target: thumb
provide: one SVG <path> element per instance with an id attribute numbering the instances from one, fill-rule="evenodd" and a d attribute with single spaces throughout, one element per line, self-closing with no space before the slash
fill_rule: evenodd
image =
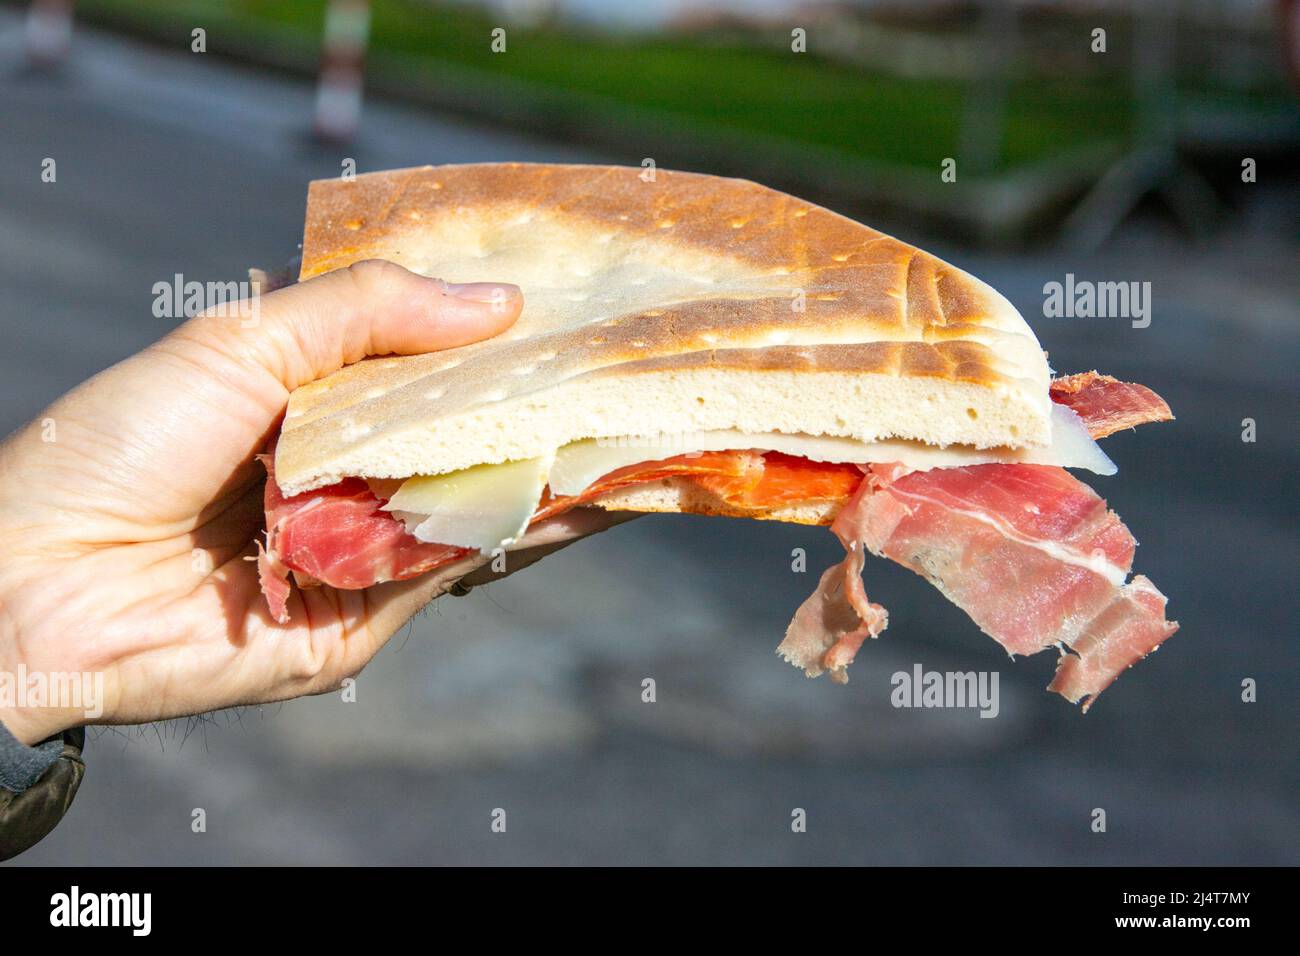
<path id="1" fill-rule="evenodd" d="M 46 453 L 26 460 L 40 463 L 41 472 L 26 483 L 48 497 L 53 486 L 66 486 L 70 503 L 85 498 L 84 488 L 68 476 L 85 475 L 112 491 L 115 510 L 130 514 L 132 531 L 115 524 L 116 540 L 127 540 L 144 516 L 169 528 L 191 526 L 200 512 L 211 513 L 214 503 L 242 493 L 250 480 L 263 471 L 251 461 L 284 409 L 291 390 L 369 355 L 418 353 L 463 345 L 501 332 L 518 318 L 524 301 L 517 285 L 478 283 L 453 286 L 384 261 L 366 261 L 263 295 L 232 309 L 212 310 L 192 318 L 155 344 L 89 380 L 56 402 L 44 414 L 60 422 L 60 444 L 41 445 Z M 39 441 L 34 423 L 27 436 Z"/>
<path id="2" fill-rule="evenodd" d="M 396 264 L 380 260 L 366 260 L 259 297 L 238 316 L 202 314 L 178 329 L 179 336 L 214 346 L 245 364 L 250 363 L 271 374 L 288 391 L 370 355 L 419 353 L 460 346 L 498 334 L 517 321 L 524 301 L 519 287 L 506 283 L 453 284 L 419 275 Z"/>

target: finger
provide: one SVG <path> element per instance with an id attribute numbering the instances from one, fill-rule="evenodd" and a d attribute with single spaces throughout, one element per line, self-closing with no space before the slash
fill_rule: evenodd
<path id="1" fill-rule="evenodd" d="M 514 548 L 505 555 L 505 570 L 499 573 L 493 570 L 490 558 L 478 554 L 420 578 L 376 586 L 367 591 L 369 610 L 368 630 L 382 643 L 415 613 L 431 601 L 445 593 L 459 580 L 473 586 L 502 578 L 579 539 L 632 519 L 637 514 L 605 512 L 601 509 L 583 507 L 541 522 L 529 529 Z"/>
<path id="2" fill-rule="evenodd" d="M 59 442 L 43 444 L 37 423 L 19 437 L 42 453 L 26 459 L 41 471 L 18 484 L 40 490 L 49 508 L 88 510 L 83 481 L 52 480 L 83 474 L 98 488 L 95 523 L 83 523 L 75 532 L 89 540 L 134 540 L 142 536 L 167 537 L 194 529 L 202 512 L 226 506 L 262 475 L 251 456 L 262 449 L 293 388 L 373 353 L 411 353 L 457 346 L 500 332 L 518 318 L 523 299 L 517 287 L 506 284 L 453 285 L 420 276 L 391 263 L 368 261 L 259 297 L 244 315 L 203 314 L 189 321 L 156 344 L 81 385 L 48 409 L 44 418 L 57 423 Z"/>
<path id="3" fill-rule="evenodd" d="M 248 561 L 233 560 L 215 573 L 183 605 L 184 620 L 216 619 L 236 608 L 249 617 L 251 627 L 243 647 L 252 649 L 245 665 L 265 677 L 266 689 L 239 695 L 238 700 L 277 700 L 334 689 L 344 677 L 356 675 L 411 616 L 458 581 L 489 564 L 490 557 L 475 553 L 460 561 L 411 580 L 378 585 L 362 591 L 340 591 L 326 586 L 296 590 L 289 604 L 294 619 L 289 626 L 272 624 L 260 594 L 256 571 Z M 538 524 L 521 539 L 519 550 L 510 552 L 506 571 L 476 581 L 494 580 L 533 563 L 580 538 L 637 517 L 630 513 L 609 514 L 594 508 L 583 508 Z"/>
<path id="4" fill-rule="evenodd" d="M 260 297 L 237 315 L 204 314 L 188 322 L 176 333 L 180 338 L 215 347 L 242 362 L 269 373 L 288 391 L 370 355 L 413 354 L 460 346 L 498 334 L 515 322 L 523 306 L 522 291 L 513 284 L 480 282 L 456 284 L 415 274 L 396 264 L 380 260 L 366 260 Z"/>
<path id="5" fill-rule="evenodd" d="M 638 513 L 624 512 L 609 512 L 596 507 L 581 507 L 541 523 L 529 531 L 504 557 L 504 566 L 498 571 L 498 562 L 489 562 L 475 569 L 456 582 L 470 588 L 498 581 L 581 539 L 638 517 Z"/>

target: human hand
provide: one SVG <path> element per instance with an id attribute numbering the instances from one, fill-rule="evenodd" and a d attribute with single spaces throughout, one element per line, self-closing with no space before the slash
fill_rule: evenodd
<path id="1" fill-rule="evenodd" d="M 253 459 L 276 431 L 291 390 L 369 355 L 415 353 L 454 347 L 497 334 L 517 320 L 524 300 L 512 285 L 447 286 L 389 263 L 370 260 L 260 297 L 254 324 L 242 315 L 200 314 L 149 348 L 84 382 L 0 446 L 0 673 L 104 675 L 94 723 L 134 723 L 327 691 L 360 670 L 410 615 L 468 573 L 476 584 L 488 577 L 487 558 L 478 555 L 420 578 L 350 592 L 323 587 L 301 590 L 302 610 L 285 626 L 272 621 L 264 605 L 252 556 L 263 524 L 263 468 Z M 584 508 L 533 527 L 510 558 L 512 572 L 577 538 L 623 520 L 620 516 Z M 8 706 L 0 699 L 0 719 L 19 740 L 29 744 L 88 720 L 84 708 Z"/>

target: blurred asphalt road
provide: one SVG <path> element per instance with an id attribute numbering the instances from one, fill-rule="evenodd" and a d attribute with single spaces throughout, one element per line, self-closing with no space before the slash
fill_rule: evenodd
<path id="1" fill-rule="evenodd" d="M 902 233 L 994 283 L 1029 317 L 1059 371 L 1098 369 L 1151 384 L 1171 402 L 1179 421 L 1107 440 L 1121 476 L 1091 480 L 1142 541 L 1137 566 L 1165 591 L 1183 630 L 1152 658 L 1119 680 L 1086 717 L 1043 688 L 1052 673 L 1051 654 L 1014 662 L 920 579 L 884 561 L 868 563 L 867 590 L 892 611 L 889 631 L 860 654 L 847 688 L 805 679 L 772 654 L 786 621 L 838 549 L 827 531 L 683 517 L 651 517 L 592 540 L 471 598 L 439 600 L 360 677 L 356 704 L 332 696 L 144 728 L 91 730 L 86 781 L 67 820 L 20 863 L 763 863 L 1300 864 L 1300 807 L 1297 802 L 1296 497 L 1300 292 L 1296 189 L 1262 166 L 1256 191 L 1208 246 L 1190 247 L 1156 223 L 1132 227 L 1100 256 L 970 254 L 929 236 Z M 179 272 L 198 281 L 240 279 L 246 266 L 280 264 L 298 243 L 307 180 L 337 174 L 346 154 L 364 170 L 415 164 L 512 159 L 637 161 L 646 154 L 671 168 L 671 144 L 630 143 L 628 156 L 607 157 L 372 102 L 356 148 L 323 150 L 307 140 L 311 89 L 185 53 L 169 54 L 79 32 L 70 69 L 56 79 L 21 73 L 16 17 L 0 12 L 0 177 L 0 430 L 15 427 L 62 391 L 167 331 L 150 313 L 153 283 Z M 1001 672 L 1001 716 L 890 708 L 890 675 L 917 662 L 928 668 Z M 1081 278 L 1152 281 L 1154 312 L 1150 329 L 1115 320 L 1042 318 L 1042 285 L 1070 272 Z M 809 574 L 790 572 L 790 549 L 809 549 Z M 57 184 L 40 183 L 42 158 L 58 160 Z M 656 678 L 659 703 L 640 702 L 642 678 Z M 1242 679 L 1258 681 L 1259 703 L 1240 702 Z M 1244 417 L 1257 419 L 1259 442 L 1240 442 Z M 1092 809 L 1106 808 L 1108 833 L 1090 832 Z M 507 833 L 489 832 L 494 807 L 508 811 Z M 794 807 L 807 809 L 808 833 L 790 832 Z M 207 810 L 207 833 L 191 833 L 191 811 Z"/>

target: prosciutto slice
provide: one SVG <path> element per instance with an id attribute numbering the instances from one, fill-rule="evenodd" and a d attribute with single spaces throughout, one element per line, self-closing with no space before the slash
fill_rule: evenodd
<path id="1" fill-rule="evenodd" d="M 1074 703 L 1087 698 L 1082 708 L 1085 712 L 1096 697 L 1121 673 L 1152 651 L 1178 629 L 1178 623 L 1164 621 L 1166 598 L 1145 576 L 1138 575 L 1128 584 L 1123 586 L 1106 608 L 1093 619 L 1086 633 L 1071 646 L 1075 653 L 1061 655 L 1054 678 L 1048 688 Z"/>
<path id="2" fill-rule="evenodd" d="M 382 582 L 412 578 L 473 554 L 472 549 L 418 541 L 394 514 L 381 508 L 404 482 L 400 480 L 352 478 L 298 495 L 285 498 L 274 478 L 273 448 L 260 458 L 268 472 L 264 495 L 267 544 L 258 543 L 258 577 L 271 614 L 281 624 L 289 621 L 290 571 L 300 587 L 324 585 L 345 589 L 360 589 Z M 608 475 L 577 496 L 561 497 L 545 492 L 531 523 L 559 516 L 619 486 L 683 474 L 721 482 L 732 481 L 749 488 L 764 475 L 763 455 L 751 452 L 725 452 L 683 456 L 631 466 Z"/>
<path id="3" fill-rule="evenodd" d="M 1112 377 L 1091 371 L 1054 379 L 1050 387 L 1050 398 L 1055 402 L 1069 407 L 1081 417 L 1093 439 L 1105 437 L 1120 430 L 1151 422 L 1172 420 L 1173 416 L 1168 404 L 1152 390 L 1140 384 L 1123 382 Z"/>
<path id="4" fill-rule="evenodd" d="M 381 508 L 383 502 L 364 479 L 354 478 L 288 498 L 283 496 L 275 480 L 272 455 L 261 456 L 268 473 L 264 501 L 267 519 L 267 546 L 259 544 L 258 565 L 261 585 L 273 617 L 280 623 L 288 623 L 287 601 L 290 591 L 288 572 L 292 569 L 301 587 L 322 584 L 345 589 L 358 589 L 387 581 L 408 579 L 471 554 L 469 549 L 421 542 L 405 532 L 404 526 Z"/>
<path id="5" fill-rule="evenodd" d="M 802 668 L 808 677 L 816 677 L 828 671 L 832 681 L 842 684 L 848 681 L 847 668 L 866 639 L 876 637 L 887 627 L 888 615 L 884 608 L 868 599 L 861 576 L 865 559 L 862 543 L 846 536 L 844 528 L 832 525 L 847 553 L 845 560 L 824 572 L 814 593 L 797 610 L 777 651 L 787 662 Z"/>
<path id="6" fill-rule="evenodd" d="M 471 549 L 422 542 L 413 537 L 396 515 L 381 508 L 402 484 L 402 480 L 352 478 L 292 497 L 284 497 L 275 480 L 272 454 L 260 456 L 268 472 L 265 494 L 267 541 L 258 551 L 259 580 L 273 618 L 287 624 L 290 571 L 301 588 L 323 584 L 346 589 L 359 589 L 387 581 L 408 579 L 471 555 Z M 531 524 L 559 516 L 619 487 L 671 477 L 687 476 L 737 506 L 759 512 L 791 499 L 840 501 L 847 497 L 862 478 L 854 465 L 822 465 L 773 453 L 728 451 L 696 453 L 628 466 L 608 474 L 576 496 L 556 496 L 545 490 Z"/>
<path id="7" fill-rule="evenodd" d="M 1164 618 L 1164 597 L 1144 576 L 1126 584 L 1135 546 L 1132 536 L 1101 498 L 1063 469 L 1041 465 L 989 464 L 902 474 L 899 467 L 870 466 L 868 477 L 838 515 L 832 529 L 846 546 L 857 543 L 924 576 L 1012 654 L 1032 654 L 1055 643 L 1065 654 L 1050 688 L 1075 702 L 1088 697 L 1085 707 L 1126 668 L 1152 651 L 1178 629 Z M 821 630 L 804 605 L 796 616 L 782 648 L 816 648 L 819 640 L 831 647 L 847 629 L 842 621 Z M 833 601 L 837 582 L 861 569 L 861 554 L 850 546 L 844 563 L 824 577 L 812 601 Z M 797 653 L 786 657 L 814 674 L 828 664 Z M 859 628 L 870 634 L 876 613 L 859 615 Z"/>
<path id="8" fill-rule="evenodd" d="M 669 477 L 684 477 L 720 496 L 734 509 L 762 516 L 778 505 L 813 500 L 844 502 L 831 528 L 846 549 L 845 560 L 823 573 L 816 591 L 797 611 L 777 652 L 811 676 L 827 673 L 839 683 L 864 641 L 880 634 L 889 622 L 885 609 L 868 598 L 861 578 L 866 550 L 891 559 L 926 577 L 1013 655 L 1034 653 L 1055 644 L 1063 653 L 1050 689 L 1087 707 L 1121 673 L 1172 635 L 1179 625 L 1165 620 L 1165 598 L 1146 577 L 1129 578 L 1135 546 L 1131 533 L 1096 494 L 1061 468 L 1020 464 L 991 464 L 910 472 L 899 464 L 828 464 L 768 452 L 730 451 L 688 455 L 630 466 L 608 474 L 576 496 L 542 495 L 533 522 L 559 515 L 618 487 Z M 269 471 L 265 495 L 267 542 L 258 547 L 258 577 L 274 618 L 287 623 L 291 571 L 300 587 L 324 584 L 348 590 L 413 577 L 470 555 L 469 549 L 417 541 L 394 515 L 381 509 L 402 481 L 353 478 L 290 498 L 281 495 L 270 454 L 261 457 Z M 1050 399 L 1074 409 L 1095 439 L 1142 423 L 1172 419 L 1168 404 L 1146 387 L 1093 372 L 1059 378 L 1051 384 Z"/>

